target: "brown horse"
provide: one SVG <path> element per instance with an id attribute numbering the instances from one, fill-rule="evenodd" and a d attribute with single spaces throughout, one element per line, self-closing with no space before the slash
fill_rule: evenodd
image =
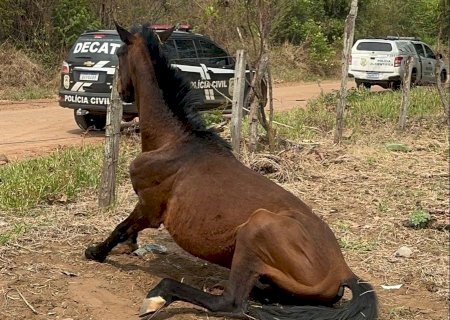
<path id="1" fill-rule="evenodd" d="M 132 183 L 139 200 L 134 210 L 112 233 L 104 242 L 86 249 L 86 258 L 103 262 L 112 248 L 119 243 L 128 241 L 131 246 L 136 246 L 137 233 L 146 228 L 156 228 L 163 224 L 178 245 L 195 256 L 230 269 L 229 279 L 222 295 L 213 295 L 171 279 L 163 279 L 145 298 L 139 315 L 145 316 L 175 301 L 180 300 L 201 306 L 211 311 L 236 316 L 244 316 L 246 312 L 261 319 L 377 319 L 377 299 L 372 287 L 358 278 L 347 266 L 334 235 L 326 223 L 316 216 L 308 206 L 296 197 L 268 179 L 244 166 L 233 155 L 227 143 L 214 133 L 206 129 L 195 109 L 197 100 L 188 83 L 178 75 L 161 52 L 158 36 L 146 26 L 131 33 L 117 25 L 120 37 L 125 44 L 119 49 L 119 91 L 122 99 L 127 102 L 136 101 L 139 109 L 142 152 L 131 164 L 130 173 Z M 247 303 L 252 289 L 263 281 L 281 302 L 289 301 L 293 305 L 280 307 L 278 303 L 256 307 Z M 332 304 L 341 298 L 345 286 L 352 290 L 352 300 L 344 308 L 332 308 Z"/>

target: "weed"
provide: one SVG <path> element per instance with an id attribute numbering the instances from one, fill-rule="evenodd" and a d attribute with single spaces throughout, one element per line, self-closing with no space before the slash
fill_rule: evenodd
<path id="1" fill-rule="evenodd" d="M 223 121 L 223 115 L 221 111 L 219 110 L 214 110 L 210 112 L 202 112 L 201 115 L 207 127 L 217 124 Z"/>
<path id="2" fill-rule="evenodd" d="M 338 239 L 338 242 L 340 246 L 343 250 L 347 250 L 363 252 L 372 251 L 376 249 L 377 247 L 377 243 L 375 242 L 370 241 L 349 239 L 347 235 Z"/>
<path id="3" fill-rule="evenodd" d="M 388 318 L 386 319 L 404 319 L 407 317 L 411 317 L 417 314 L 413 311 L 411 309 L 407 307 L 402 306 L 400 307 L 396 307 L 389 310 Z"/>
<path id="4" fill-rule="evenodd" d="M 389 208 L 389 207 L 388 203 L 384 200 L 383 200 L 378 203 L 378 210 L 383 213 L 384 213 L 388 212 Z"/>
<path id="5" fill-rule="evenodd" d="M 28 229 L 28 225 L 24 224 L 14 224 L 10 230 L 4 231 L 0 234 L 0 245 L 4 245 L 12 240 L 17 238 L 24 234 L 27 230 Z"/>
<path id="6" fill-rule="evenodd" d="M 368 164 L 372 166 L 376 164 L 377 163 L 377 159 L 373 156 L 368 156 L 367 159 L 366 158 Z"/>
<path id="7" fill-rule="evenodd" d="M 417 229 L 425 228 L 431 220 L 431 215 L 426 211 L 422 209 L 417 209 L 412 212 L 409 217 L 408 221 L 410 226 Z"/>

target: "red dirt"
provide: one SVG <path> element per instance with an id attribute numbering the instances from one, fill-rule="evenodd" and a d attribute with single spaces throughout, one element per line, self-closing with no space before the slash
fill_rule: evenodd
<path id="1" fill-rule="evenodd" d="M 11 161 L 45 154 L 61 146 L 75 145 L 103 141 L 103 134 L 96 132 L 85 134 L 74 122 L 72 109 L 60 108 L 56 99 L 48 99 L 46 100 L 33 100 L 20 102 L 0 101 L 0 127 L 2 132 L 0 140 L 0 155 L 3 154 Z M 339 89 L 340 83 L 336 81 L 324 81 L 319 83 L 293 83 L 276 85 L 274 89 L 274 107 L 276 111 L 284 111 L 296 107 L 306 105 L 307 100 L 318 96 L 321 91 L 328 92 Z M 349 82 L 349 87 L 355 86 L 353 82 Z"/>

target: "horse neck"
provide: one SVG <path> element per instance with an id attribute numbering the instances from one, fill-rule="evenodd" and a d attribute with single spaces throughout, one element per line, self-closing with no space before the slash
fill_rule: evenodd
<path id="1" fill-rule="evenodd" d="M 166 145 L 175 143 L 186 135 L 180 123 L 176 120 L 163 99 L 163 95 L 158 85 L 154 69 L 148 53 L 140 51 L 139 55 L 134 57 L 135 64 L 133 81 L 136 92 L 135 91 L 136 100 L 139 112 L 139 119 L 141 136 L 142 152 L 154 150 Z"/>

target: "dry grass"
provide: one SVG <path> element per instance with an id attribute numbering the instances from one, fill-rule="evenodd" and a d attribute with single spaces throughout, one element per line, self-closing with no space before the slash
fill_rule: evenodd
<path id="1" fill-rule="evenodd" d="M 0 45 L 0 99 L 12 100 L 44 98 L 54 95 L 57 87 L 55 79 L 56 79 L 54 72 L 50 72 L 43 67 L 42 64 L 31 58 L 27 53 L 16 48 L 10 43 L 6 42 Z M 59 82 L 59 74 L 58 79 Z"/>
<path id="2" fill-rule="evenodd" d="M 330 136 L 323 136 L 311 144 L 282 151 L 275 155 L 244 153 L 242 159 L 248 166 L 264 174 L 310 204 L 318 215 L 328 222 L 338 238 L 348 262 L 354 272 L 374 285 L 378 293 L 381 307 L 381 319 L 443 319 L 448 317 L 448 234 L 444 228 L 448 227 L 448 137 L 444 126 L 440 124 L 428 124 L 423 127 L 415 127 L 403 134 L 395 132 L 392 128 L 380 128 L 340 146 L 332 145 Z M 96 194 L 89 192 L 80 196 L 80 201 L 30 210 L 25 218 L 0 213 L 0 229 L 12 235 L 7 244 L 0 247 L 0 284 L 5 294 L 7 304 L 0 313 L 8 320 L 31 312 L 17 294 L 11 293 L 12 288 L 18 288 L 39 311 L 59 313 L 63 311 L 45 306 L 61 304 L 60 297 L 70 302 L 70 281 L 61 276 L 61 264 L 78 274 L 78 281 L 91 281 L 81 275 L 94 273 L 96 279 L 104 279 L 103 288 L 110 290 L 131 283 L 136 288 L 131 295 L 141 298 L 147 288 L 159 279 L 151 272 L 141 272 L 149 262 L 123 257 L 126 266 L 136 264 L 142 267 L 131 269 L 109 265 L 90 264 L 81 258 L 81 253 L 87 244 L 101 239 L 133 209 L 136 198 L 128 182 L 120 188 L 118 205 L 107 212 L 96 208 Z M 402 225 L 411 212 L 419 208 L 428 211 L 434 220 L 429 228 L 417 230 Z M 78 302 L 72 306 L 75 310 L 66 310 L 64 315 L 71 316 L 76 311 L 81 318 L 95 317 L 95 311 Z M 407 145 L 412 151 L 404 153 L 385 150 L 384 143 L 393 141 Z M 411 258 L 394 257 L 395 250 L 405 245 L 413 250 Z M 174 313 L 173 319 L 205 319 L 212 318 L 202 313 L 181 315 Z M 403 284 L 400 290 L 383 290 L 380 285 Z M 189 271 L 180 264 L 177 275 L 189 278 Z M 140 241 L 156 241 L 153 236 L 144 235 Z M 129 292 L 116 293 L 120 299 L 129 298 Z M 64 282 L 55 287 L 55 277 Z M 202 263 L 196 261 L 196 268 L 202 269 Z M 53 285 L 47 287 L 46 276 Z M 170 245 L 170 240 L 162 243 Z M 36 287 L 39 282 L 44 287 Z"/>

